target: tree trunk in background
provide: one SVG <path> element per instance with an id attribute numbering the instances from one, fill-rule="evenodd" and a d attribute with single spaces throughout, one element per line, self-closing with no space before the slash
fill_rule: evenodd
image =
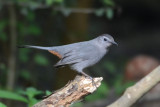
<path id="1" fill-rule="evenodd" d="M 66 31 L 64 35 L 66 35 L 63 38 L 63 43 L 67 44 L 69 43 L 77 42 L 86 40 L 86 35 L 88 35 L 88 19 L 89 15 L 88 14 L 80 13 L 73 13 L 69 15 L 66 19 Z M 63 68 L 65 69 L 61 68 L 63 69 L 59 69 L 59 71 L 57 71 L 56 82 L 57 80 L 56 84 L 56 88 L 58 88 L 62 86 L 64 86 L 64 84 L 70 80 L 72 80 L 77 74 L 77 73 L 67 68 L 68 69 Z M 77 3 L 76 9 L 77 8 L 89 8 L 91 6 L 92 2 L 92 0 L 78 0 Z M 67 43 L 66 42 L 67 40 Z"/>
<path id="2" fill-rule="evenodd" d="M 89 14 L 81 13 L 74 13 L 72 14 L 68 17 L 66 19 L 66 34 L 65 38 L 66 37 L 64 41 L 66 41 L 66 38 L 70 44 L 70 42 L 81 41 L 86 40 L 86 35 L 88 35 L 88 20 Z M 77 4 L 77 8 L 90 8 L 92 3 L 92 0 L 78 0 Z"/>
<path id="3" fill-rule="evenodd" d="M 15 71 L 16 65 L 16 53 L 15 55 L 16 51 L 16 43 L 17 39 L 16 35 L 17 37 L 16 28 L 16 14 L 14 4 L 10 4 L 9 6 L 8 4 L 9 17 L 10 17 L 9 21 L 10 39 L 10 49 L 9 47 L 10 51 L 10 55 L 8 61 L 8 66 L 7 81 L 7 89 L 12 90 L 14 86 L 15 82 L 15 77 L 16 69 Z"/>

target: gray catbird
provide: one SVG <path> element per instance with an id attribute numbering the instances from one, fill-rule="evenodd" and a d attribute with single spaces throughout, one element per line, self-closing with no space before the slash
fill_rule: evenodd
<path id="1" fill-rule="evenodd" d="M 67 65 L 69 65 L 71 69 L 72 69 L 86 76 L 91 78 L 90 76 L 83 72 L 83 69 L 93 65 L 100 61 L 101 58 L 108 52 L 108 48 L 113 44 L 117 44 L 114 40 L 112 36 L 108 34 L 103 34 L 94 39 L 87 41 L 75 43 L 61 46 L 46 47 L 36 46 L 29 46 L 31 45 L 19 46 L 22 48 L 34 48 L 38 49 L 47 50 L 53 54 L 59 57 L 60 59 L 60 61 L 55 64 L 54 67 L 58 68 Z"/>

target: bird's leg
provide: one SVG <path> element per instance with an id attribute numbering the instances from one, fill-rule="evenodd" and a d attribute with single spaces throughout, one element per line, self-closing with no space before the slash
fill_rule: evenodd
<path id="1" fill-rule="evenodd" d="M 92 80 L 92 84 L 97 88 L 96 84 L 91 76 L 90 76 L 82 71 L 83 72 L 79 72 L 86 77 L 88 77 Z"/>
<path id="2" fill-rule="evenodd" d="M 81 73 L 80 71 L 81 74 L 87 77 L 92 78 L 92 77 L 87 74 L 86 73 L 82 71 Z"/>

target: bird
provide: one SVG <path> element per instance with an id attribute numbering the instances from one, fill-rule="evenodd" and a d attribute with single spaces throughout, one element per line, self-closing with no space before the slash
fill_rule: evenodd
<path id="1" fill-rule="evenodd" d="M 111 35 L 107 34 L 103 34 L 91 40 L 80 42 L 65 45 L 57 46 L 46 47 L 40 46 L 36 46 L 28 45 L 18 46 L 21 48 L 33 48 L 37 49 L 46 50 L 56 56 L 60 59 L 54 66 L 56 68 L 63 67 L 68 65 L 72 70 L 76 71 L 81 74 L 92 79 L 92 77 L 85 73 L 84 70 L 85 69 L 96 64 L 97 63 L 102 59 L 109 50 L 109 47 L 114 44 L 117 45 L 118 45 L 114 40 L 114 39 Z"/>

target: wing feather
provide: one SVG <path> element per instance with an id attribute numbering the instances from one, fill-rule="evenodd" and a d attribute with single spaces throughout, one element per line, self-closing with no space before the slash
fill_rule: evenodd
<path id="1" fill-rule="evenodd" d="M 95 46 L 90 45 L 89 47 L 82 47 L 76 48 L 73 50 L 71 50 L 65 53 L 63 58 L 53 66 L 58 67 L 59 67 L 72 64 L 78 63 L 83 61 L 88 60 L 91 58 L 94 58 L 91 56 L 95 56 L 90 54 L 94 54 L 97 55 L 97 51 L 95 51 Z"/>

